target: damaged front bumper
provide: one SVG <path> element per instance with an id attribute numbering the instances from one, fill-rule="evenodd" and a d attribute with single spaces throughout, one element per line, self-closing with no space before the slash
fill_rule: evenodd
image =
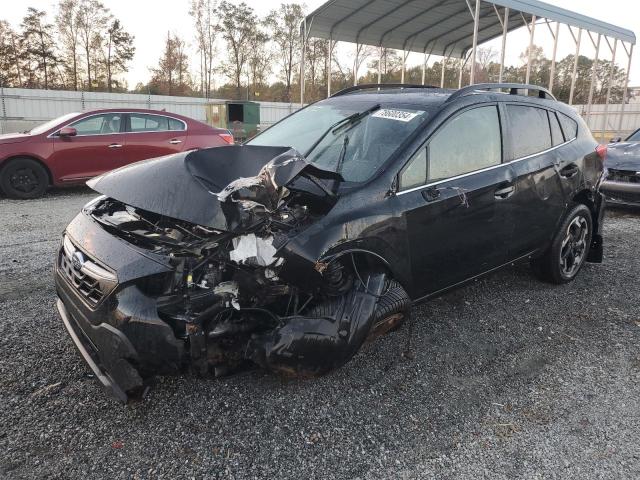
<path id="1" fill-rule="evenodd" d="M 171 202 L 171 197 L 155 201 L 147 197 L 130 199 L 145 208 L 113 198 L 121 188 L 134 195 L 139 193 L 117 172 L 93 183 L 104 196 L 85 207 L 67 228 L 57 257 L 55 273 L 59 313 L 78 350 L 100 382 L 121 402 L 144 394 L 152 376 L 190 371 L 198 375 L 222 375 L 256 365 L 273 371 L 304 376 L 321 375 L 348 362 L 372 331 L 385 331 L 381 310 L 390 317 L 409 308 L 409 299 L 399 285 L 394 288 L 394 307 L 379 309 L 392 285 L 385 272 L 349 255 L 318 258 L 301 249 L 296 237 L 323 217 L 336 201 L 329 186 L 334 176 L 312 168 L 295 154 L 283 150 L 273 162 L 264 162 L 265 153 L 261 153 L 257 174 L 232 182 L 215 195 L 201 163 L 168 164 L 164 166 L 175 178 L 192 176 L 197 182 L 187 184 L 210 202 L 208 210 L 198 203 L 190 210 L 188 202 Z M 179 219 L 162 213 L 167 208 Z M 172 185 L 171 190 L 182 191 L 181 185 Z"/>

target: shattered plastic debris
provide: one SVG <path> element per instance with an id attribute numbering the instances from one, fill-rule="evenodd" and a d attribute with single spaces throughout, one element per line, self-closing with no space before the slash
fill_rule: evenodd
<path id="1" fill-rule="evenodd" d="M 233 239 L 234 250 L 230 251 L 229 255 L 231 260 L 237 263 L 251 264 L 261 266 L 269 266 L 273 264 L 278 260 L 275 256 L 276 250 L 273 244 L 273 236 L 261 238 L 253 234 L 244 235 Z"/>
<path id="2" fill-rule="evenodd" d="M 240 310 L 240 305 L 237 298 L 239 292 L 239 288 L 238 284 L 234 281 L 228 281 L 226 282 L 222 282 L 215 286 L 213 290 L 214 294 L 221 296 L 226 296 L 231 297 L 231 304 L 236 310 Z"/>

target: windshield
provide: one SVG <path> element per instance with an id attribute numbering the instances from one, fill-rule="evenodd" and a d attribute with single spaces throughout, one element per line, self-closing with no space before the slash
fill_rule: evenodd
<path id="1" fill-rule="evenodd" d="M 640 141 L 640 130 L 638 130 L 635 132 L 626 139 L 626 141 Z"/>
<path id="2" fill-rule="evenodd" d="M 59 124 L 63 123 L 79 115 L 79 113 L 75 112 L 74 113 L 70 113 L 59 117 L 42 124 L 33 128 L 25 133 L 29 133 L 33 135 L 38 135 L 44 133 L 49 130 L 53 128 Z"/>
<path id="3" fill-rule="evenodd" d="M 381 106 L 375 104 L 349 102 L 349 104 L 329 103 L 313 105 L 301 110 L 268 129 L 247 143 L 251 145 L 280 146 L 292 147 L 305 156 L 307 160 L 322 169 L 339 172 L 347 182 L 363 182 L 373 176 L 415 129 L 426 121 L 427 113 L 423 110 L 404 106 L 398 107 Z"/>

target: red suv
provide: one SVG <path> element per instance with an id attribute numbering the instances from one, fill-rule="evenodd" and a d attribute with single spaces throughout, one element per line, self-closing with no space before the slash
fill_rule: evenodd
<path id="1" fill-rule="evenodd" d="M 233 144 L 233 138 L 229 131 L 215 128 L 181 115 L 159 111 L 135 109 L 107 109 L 81 113 L 71 113 L 38 126 L 27 132 L 16 134 L 0 135 L 0 188 L 7 196 L 15 198 L 33 198 L 41 196 L 50 185 L 59 186 L 77 184 L 102 173 L 134 162 L 187 150 Z"/>

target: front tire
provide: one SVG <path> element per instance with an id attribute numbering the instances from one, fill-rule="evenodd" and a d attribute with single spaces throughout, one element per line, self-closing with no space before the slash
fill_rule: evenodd
<path id="1" fill-rule="evenodd" d="M 593 227 L 593 222 L 590 210 L 584 204 L 577 204 L 566 214 L 547 252 L 541 257 L 532 261 L 532 267 L 538 278 L 549 283 L 560 284 L 568 283 L 575 279 L 585 262 L 588 255 L 592 237 Z"/>
<path id="2" fill-rule="evenodd" d="M 17 158 L 8 162 L 0 172 L 0 188 L 8 197 L 18 199 L 28 199 L 41 197 L 47 190 L 49 183 L 49 177 L 45 168 L 38 161 L 28 158 Z"/>

